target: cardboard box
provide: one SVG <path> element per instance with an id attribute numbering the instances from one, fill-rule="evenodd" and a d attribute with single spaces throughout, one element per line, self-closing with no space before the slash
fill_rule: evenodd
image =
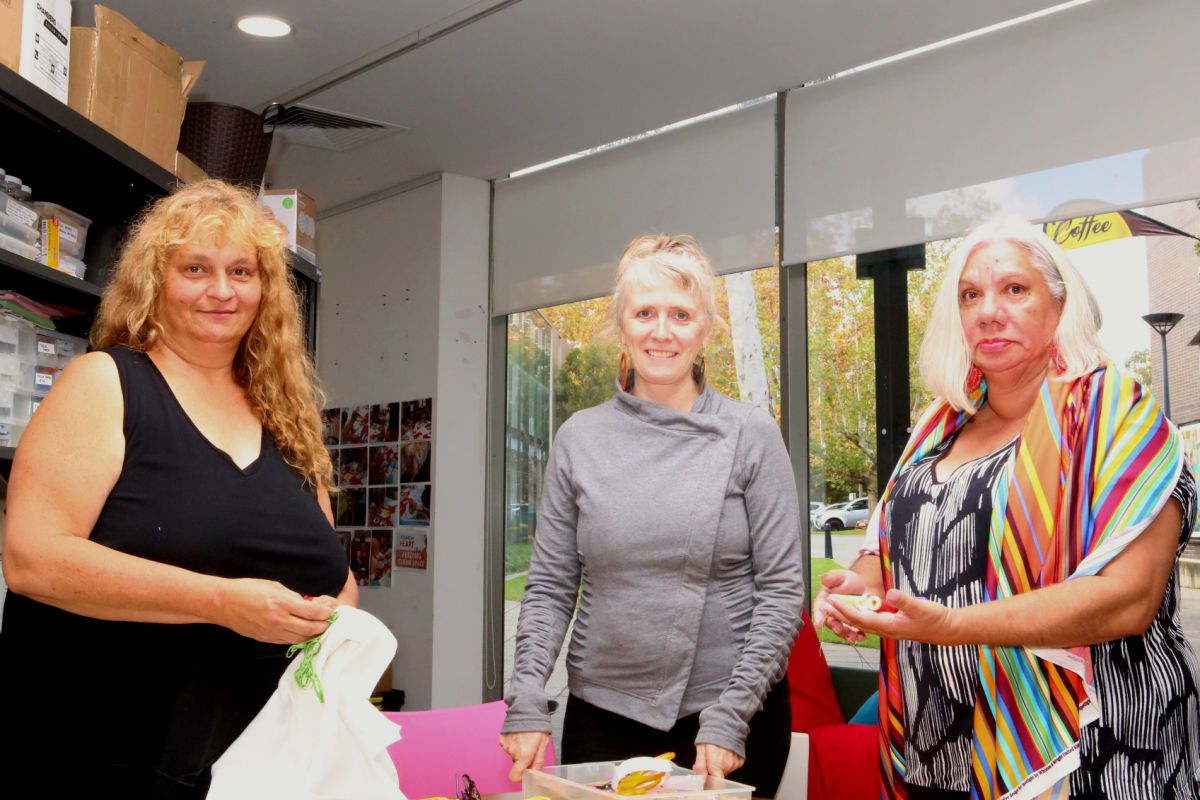
<path id="1" fill-rule="evenodd" d="M 71 26 L 71 0 L 0 0 L 0 63 L 18 73 L 64 103 L 68 98 Z"/>
<path id="2" fill-rule="evenodd" d="M 0 0 L 0 64 L 15 72 L 19 70 L 20 47 L 24 6 L 23 0 Z"/>
<path id="3" fill-rule="evenodd" d="M 299 190 L 272 189 L 264 191 L 259 198 L 260 204 L 272 211 L 276 219 L 282 223 L 288 232 L 288 247 L 315 266 L 316 262 L 315 242 L 316 234 L 316 209 L 314 200 Z"/>
<path id="4" fill-rule="evenodd" d="M 175 152 L 175 158 L 172 171 L 182 184 L 186 184 L 207 179 L 210 176 L 196 164 L 181 153 Z"/>
<path id="5" fill-rule="evenodd" d="M 203 62 L 184 62 L 172 48 L 148 36 L 122 15 L 98 4 L 95 8 L 96 28 L 77 27 L 72 30 L 71 53 L 72 65 L 69 100 L 71 107 L 168 170 L 175 166 L 175 154 L 188 94 L 203 68 Z"/>

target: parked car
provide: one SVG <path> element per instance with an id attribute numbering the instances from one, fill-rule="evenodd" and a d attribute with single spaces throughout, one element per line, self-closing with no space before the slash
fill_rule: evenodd
<path id="1" fill-rule="evenodd" d="M 814 522 L 814 527 L 819 529 L 840 530 L 853 529 L 859 521 L 867 520 L 870 511 L 868 498 L 862 497 L 848 502 L 827 507 L 815 515 Z"/>
<path id="2" fill-rule="evenodd" d="M 826 512 L 831 510 L 843 508 L 847 502 L 840 502 L 829 504 L 820 504 L 820 507 L 810 512 L 810 521 L 812 529 L 820 529 L 819 517 Z"/>
<path id="3" fill-rule="evenodd" d="M 826 504 L 814 501 L 809 501 L 810 508 L 809 515 L 810 523 L 815 527 L 815 518 L 818 513 L 826 508 Z"/>

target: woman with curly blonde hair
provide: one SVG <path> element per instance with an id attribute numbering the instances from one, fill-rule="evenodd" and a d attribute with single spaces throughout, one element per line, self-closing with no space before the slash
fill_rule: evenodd
<path id="1" fill-rule="evenodd" d="M 256 715 L 286 669 L 286 646 L 324 632 L 336 604 L 357 602 L 357 591 L 333 525 L 327 491 L 333 472 L 319 432 L 321 396 L 304 349 L 296 292 L 289 275 L 281 230 L 249 192 L 217 181 L 196 183 L 154 203 L 133 226 L 106 291 L 91 336 L 95 349 L 65 370 L 25 431 L 11 474 L 4 572 L 10 588 L 0 640 L 0 683 L 6 686 L 5 726 L 22 734 L 0 752 L 0 770 L 9 777 L 54 775 L 133 796 L 204 797 L 213 763 Z M 47 747 L 67 717 L 82 748 L 63 751 Z M 65 686 L 87 684 L 87 714 L 79 715 Z"/>

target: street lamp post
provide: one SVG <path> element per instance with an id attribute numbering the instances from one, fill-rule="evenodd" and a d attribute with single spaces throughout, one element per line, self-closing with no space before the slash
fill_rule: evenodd
<path id="1" fill-rule="evenodd" d="M 1159 334 L 1161 343 L 1163 371 L 1163 401 L 1165 416 L 1170 420 L 1171 414 L 1168 355 L 1166 340 L 1166 336 L 1183 318 L 1184 314 L 1173 312 L 1160 312 L 1143 315 L 1143 320 Z"/>

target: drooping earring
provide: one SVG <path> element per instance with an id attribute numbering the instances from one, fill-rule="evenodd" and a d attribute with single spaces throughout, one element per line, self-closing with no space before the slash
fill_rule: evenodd
<path id="1" fill-rule="evenodd" d="M 978 389 L 981 383 L 983 375 L 981 371 L 976 365 L 972 363 L 968 371 L 966 379 L 966 387 L 969 392 L 973 392 Z"/>
<path id="2" fill-rule="evenodd" d="M 702 354 L 697 362 L 694 362 L 692 366 L 692 376 L 699 389 L 703 390 L 705 383 L 705 373 L 706 367 L 705 356 Z"/>
<path id="3" fill-rule="evenodd" d="M 1049 350 L 1049 363 L 1052 369 L 1060 373 L 1065 371 L 1066 365 L 1064 360 L 1061 355 L 1056 343 L 1051 343 Z"/>
<path id="4" fill-rule="evenodd" d="M 620 354 L 618 380 L 619 384 L 624 391 L 630 391 L 633 380 L 633 371 L 628 365 L 627 354 L 623 349 Z"/>

